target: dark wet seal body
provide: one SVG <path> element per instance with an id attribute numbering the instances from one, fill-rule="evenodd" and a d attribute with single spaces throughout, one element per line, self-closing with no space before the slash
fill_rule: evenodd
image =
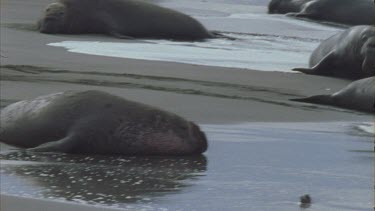
<path id="1" fill-rule="evenodd" d="M 375 27 L 364 25 L 362 26 L 358 26 L 352 27 L 325 40 L 321 42 L 319 46 L 315 49 L 310 57 L 309 68 L 295 68 L 294 70 L 309 74 L 312 74 L 353 78 L 358 78 L 371 76 L 375 76 Z"/>
<path id="2" fill-rule="evenodd" d="M 38 28 L 40 32 L 50 34 L 105 34 L 121 38 L 152 38 L 161 39 L 184 40 L 192 41 L 216 37 L 213 33 L 207 31 L 203 25 L 191 17 L 182 13 L 139 0 L 59 0 L 58 2 L 48 5 L 42 17 L 38 23 Z"/>
<path id="3" fill-rule="evenodd" d="M 54 151 L 72 153 L 95 154 L 151 155 L 179 155 L 202 154 L 207 148 L 207 141 L 205 135 L 196 124 L 185 120 L 177 115 L 146 105 L 128 100 L 99 91 L 86 91 L 80 92 L 68 91 L 39 97 L 32 100 L 24 100 L 5 107 L 1 112 L 1 122 L 0 141 L 10 145 L 41 151 Z"/>
<path id="4" fill-rule="evenodd" d="M 364 79 L 358 80 L 351 83 L 347 86 L 341 90 L 333 94 L 329 95 L 320 95 L 312 96 L 307 98 L 295 99 L 291 99 L 294 101 L 321 104 L 330 105 L 362 111 L 373 113 L 375 113 L 375 77 L 370 77 Z"/>
<path id="5" fill-rule="evenodd" d="M 321 21 L 325 21 L 351 25 L 375 25 L 375 5 L 373 0 L 272 0 L 269 4 L 269 13 L 278 13 L 282 14 L 289 13 L 288 15 L 298 17 Z"/>

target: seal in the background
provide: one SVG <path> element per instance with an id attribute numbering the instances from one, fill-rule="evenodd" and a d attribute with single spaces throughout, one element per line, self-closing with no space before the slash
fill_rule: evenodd
<path id="1" fill-rule="evenodd" d="M 1 112 L 1 120 L 0 141 L 7 144 L 39 151 L 54 151 L 72 153 L 103 154 L 144 155 L 178 155 L 201 154 L 207 149 L 207 141 L 205 135 L 197 125 L 171 113 L 146 105 L 128 100 L 99 91 L 84 91 L 78 92 L 68 91 L 39 97 L 32 100 L 24 100 L 5 107 Z"/>
<path id="2" fill-rule="evenodd" d="M 185 40 L 192 41 L 215 37 L 214 33 L 208 32 L 200 22 L 187 15 L 171 9 L 165 8 L 140 0 L 59 0 L 58 2 L 48 5 L 38 23 L 39 32 L 51 34 L 85 34 L 90 33 L 111 35 L 120 38 L 150 38 L 180 40 Z"/>
<path id="3" fill-rule="evenodd" d="M 347 86 L 341 90 L 333 94 L 329 95 L 320 95 L 312 96 L 307 98 L 295 99 L 291 100 L 295 101 L 320 104 L 331 105 L 346 108 L 362 111 L 374 113 L 375 111 L 375 77 L 371 77 L 359 80 L 358 80 L 351 83 Z"/>
<path id="4" fill-rule="evenodd" d="M 290 13 L 287 15 L 321 21 L 325 21 L 351 25 L 375 25 L 375 5 L 373 0 L 272 0 L 269 4 L 269 13 L 279 13 L 281 14 Z"/>
<path id="5" fill-rule="evenodd" d="M 371 76 L 375 76 L 375 27 L 364 25 L 362 26 L 358 26 L 352 27 L 329 38 L 321 42 L 321 43 L 313 52 L 310 58 L 309 65 L 310 68 L 295 68 L 294 70 L 309 74 L 325 75 L 352 78 L 357 78 Z"/>

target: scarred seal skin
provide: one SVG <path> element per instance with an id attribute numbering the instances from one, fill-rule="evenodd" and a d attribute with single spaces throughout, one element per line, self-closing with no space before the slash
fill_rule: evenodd
<path id="1" fill-rule="evenodd" d="M 94 154 L 150 155 L 186 155 L 201 154 L 207 150 L 207 142 L 205 134 L 200 130 L 199 126 L 176 115 L 141 103 L 131 101 L 100 91 L 91 90 L 89 91 L 69 91 L 42 96 L 31 100 L 26 100 L 14 103 L 1 110 L 1 120 L 0 141 L 7 144 L 36 151 L 53 151 L 69 153 Z"/>
<path id="2" fill-rule="evenodd" d="M 275 13 L 282 14 L 287 14 L 289 16 L 312 19 L 312 20 L 332 22 L 343 24 L 352 25 L 375 25 L 375 5 L 373 0 L 272 0 L 268 6 L 268 12 L 271 14 Z"/>
<path id="3" fill-rule="evenodd" d="M 295 68 L 294 70 L 309 74 L 313 74 L 322 75 L 352 78 L 356 79 L 375 75 L 375 26 L 362 25 L 364 26 L 358 26 L 352 27 L 329 38 L 321 42 L 319 46 L 314 50 L 310 57 L 309 68 Z"/>
<path id="4" fill-rule="evenodd" d="M 54 34 L 104 34 L 125 39 L 144 38 L 182 40 L 193 41 L 217 37 L 213 33 L 209 32 L 202 24 L 193 18 L 183 13 L 156 5 L 140 0 L 60 0 L 47 6 L 43 14 L 38 23 L 38 28 L 41 33 Z"/>
<path id="5" fill-rule="evenodd" d="M 363 111 L 371 113 L 375 113 L 375 77 L 370 77 L 364 79 L 358 80 L 351 83 L 347 86 L 339 91 L 330 95 L 318 95 L 305 98 L 295 99 L 291 99 L 294 101 L 305 102 L 310 103 L 330 105 L 356 110 Z"/>

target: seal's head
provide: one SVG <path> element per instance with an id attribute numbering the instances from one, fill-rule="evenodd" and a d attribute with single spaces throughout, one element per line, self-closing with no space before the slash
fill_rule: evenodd
<path id="1" fill-rule="evenodd" d="M 165 116 L 158 120 L 156 118 L 152 120 L 150 118 L 148 124 L 154 125 L 148 129 L 143 129 L 141 133 L 143 144 L 136 148 L 142 149 L 140 154 L 167 155 L 188 155 L 201 154 L 207 150 L 207 140 L 205 134 L 200 130 L 199 126 L 192 122 L 184 120 L 182 118 L 175 116 L 169 116 L 168 118 L 164 118 Z M 135 152 L 136 150 L 132 150 Z"/>
<path id="2" fill-rule="evenodd" d="M 44 16 L 39 20 L 38 24 L 38 28 L 40 32 L 44 33 L 53 34 L 61 32 L 64 26 L 64 22 L 66 14 L 66 7 L 64 4 L 60 3 L 52 3 L 47 6 L 44 12 Z"/>
<path id="3" fill-rule="evenodd" d="M 207 141 L 206 135 L 200 130 L 199 126 L 192 122 L 189 122 L 189 126 L 192 142 L 194 154 L 200 154 L 206 151 L 208 146 Z"/>

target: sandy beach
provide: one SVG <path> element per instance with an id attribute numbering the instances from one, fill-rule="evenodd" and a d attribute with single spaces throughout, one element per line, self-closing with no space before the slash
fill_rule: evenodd
<path id="1" fill-rule="evenodd" d="M 355 112 L 321 106 L 304 105 L 292 102 L 287 99 L 306 96 L 318 93 L 332 93 L 351 82 L 342 79 L 278 72 L 262 72 L 254 70 L 249 70 L 202 66 L 164 62 L 144 61 L 71 53 L 61 48 L 47 46 L 48 43 L 70 40 L 96 40 L 122 42 L 117 39 L 85 35 L 81 36 L 53 35 L 40 34 L 34 31 L 19 30 L 2 26 L 1 31 L 1 47 L 3 54 L 8 58 L 2 58 L 2 80 L 1 100 L 14 101 L 69 89 L 100 89 L 134 100 L 157 106 L 161 108 L 175 112 L 194 121 L 207 123 L 220 122 L 275 121 L 321 121 L 344 120 L 368 120 L 372 117 Z M 21 23 L 34 24 L 49 1 L 35 1 L 26 3 L 22 1 L 3 1 L 1 23 Z M 35 74 L 29 79 L 23 79 L 15 77 L 21 73 L 6 66 L 27 65 L 31 68 L 40 69 L 44 68 L 48 71 Z M 131 74 L 120 79 L 116 77 L 120 84 L 108 85 L 100 85 L 101 80 L 111 80 L 111 76 L 95 78 L 88 74 L 83 73 L 102 72 L 117 74 Z M 53 70 L 66 70 L 76 74 L 54 74 Z M 87 84 L 82 85 L 74 81 L 92 79 L 92 83 L 88 80 Z"/>
<path id="2" fill-rule="evenodd" d="M 374 122 L 373 115 L 355 111 L 327 106 L 306 104 L 290 101 L 288 99 L 320 94 L 333 93 L 351 82 L 350 80 L 301 74 L 284 71 L 262 71 L 247 69 L 189 64 L 174 62 L 119 58 L 69 52 L 64 48 L 47 45 L 67 41 L 84 41 L 121 42 L 128 43 L 137 41 L 121 40 L 99 35 L 53 35 L 41 34 L 30 29 L 39 17 L 44 8 L 52 0 L 1 0 L 1 28 L 0 35 L 1 57 L 1 107 L 17 101 L 64 90 L 86 90 L 91 89 L 102 90 L 129 99 L 152 105 L 178 114 L 201 125 L 227 125 L 253 122 L 272 123 L 290 122 L 298 126 L 298 122 L 315 122 L 319 123 L 340 122 Z M 2 194 L 1 199 L 1 210 L 70 210 L 109 210 L 113 208 L 95 208 L 77 203 L 54 202 L 46 199 L 17 198 L 21 196 Z M 231 24 L 220 25 L 217 20 L 202 18 L 202 22 L 211 30 L 233 31 Z M 264 12 L 264 1 L 253 1 L 256 6 L 252 7 L 255 13 Z M 373 154 L 367 154 L 364 166 L 373 167 Z M 162 1 L 162 5 L 168 6 L 183 10 L 183 6 L 179 7 L 172 1 Z M 200 17 L 204 14 L 212 14 L 203 10 L 190 10 L 191 14 Z M 322 39 L 330 34 L 311 33 L 312 39 Z M 215 155 L 215 143 L 207 158 L 211 160 L 209 155 Z M 372 141 L 371 135 L 361 139 Z M 264 26 L 261 31 L 266 33 L 268 29 Z M 347 205 L 344 210 L 353 210 Z M 221 13 L 211 13 L 220 17 Z M 246 210 L 243 206 L 237 210 Z M 252 31 L 248 27 L 245 32 Z M 191 210 L 188 206 L 184 210 Z M 363 210 L 362 203 L 359 207 Z M 335 210 L 340 208 L 333 206 Z M 237 32 L 244 32 L 238 29 Z"/>

